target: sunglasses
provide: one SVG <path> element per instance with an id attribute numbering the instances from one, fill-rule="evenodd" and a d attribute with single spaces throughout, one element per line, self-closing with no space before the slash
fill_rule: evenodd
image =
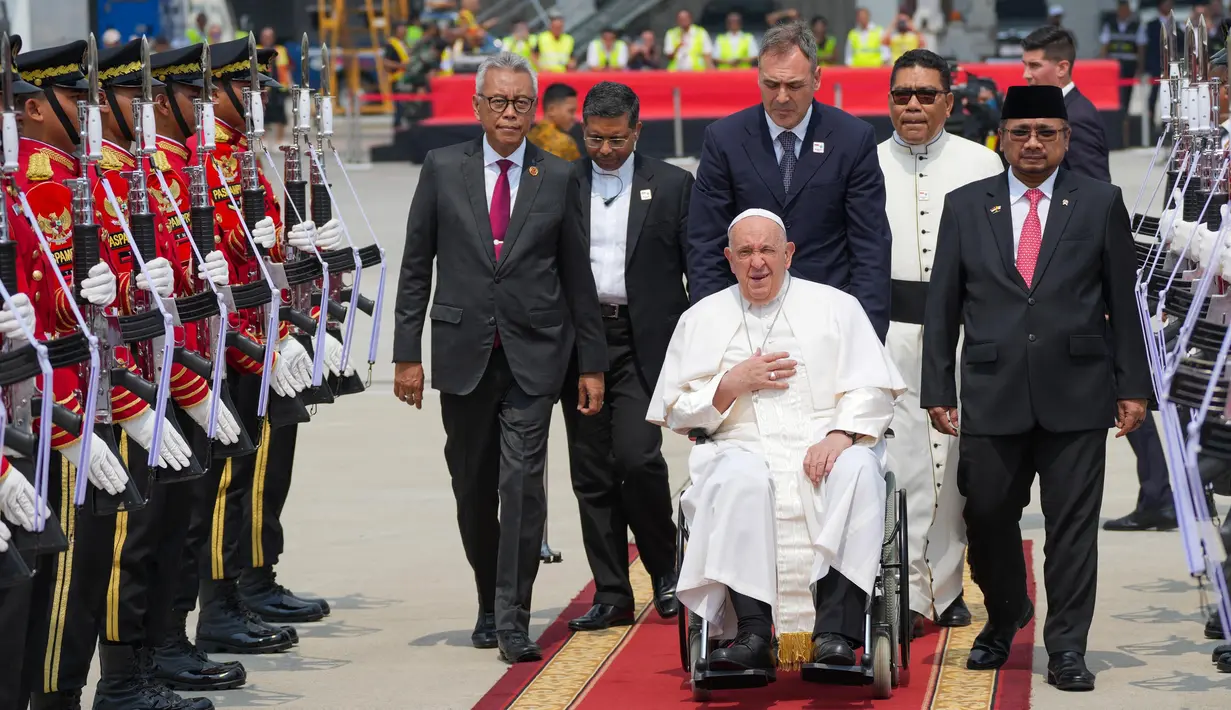
<path id="1" fill-rule="evenodd" d="M 931 105 L 935 103 L 937 98 L 950 92 L 930 88 L 914 89 L 903 88 L 891 90 L 890 95 L 893 101 L 897 105 L 903 106 L 910 103 L 912 97 L 917 97 L 920 105 Z"/>

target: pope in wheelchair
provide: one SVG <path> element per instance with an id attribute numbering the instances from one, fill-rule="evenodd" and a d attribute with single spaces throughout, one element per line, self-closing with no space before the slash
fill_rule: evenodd
<path id="1" fill-rule="evenodd" d="M 678 600 L 705 623 L 710 638 L 728 640 L 706 657 L 708 671 L 761 672 L 773 681 L 775 668 L 793 669 L 810 664 L 844 667 L 856 666 L 855 651 L 868 640 L 869 599 L 882 572 L 887 517 L 884 440 L 897 400 L 906 386 L 857 300 L 843 291 L 787 274 L 794 251 L 779 216 L 754 208 L 735 217 L 729 228 L 726 255 L 738 283 L 693 305 L 677 323 L 646 420 L 698 439 L 689 459 L 691 486 L 681 498 L 682 527 L 689 532 L 677 583 Z"/>

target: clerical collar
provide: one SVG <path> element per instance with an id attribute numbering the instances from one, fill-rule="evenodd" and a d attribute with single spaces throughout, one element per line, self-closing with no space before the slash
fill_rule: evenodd
<path id="1" fill-rule="evenodd" d="M 917 145 L 908 143 L 900 136 L 896 130 L 893 132 L 892 137 L 896 144 L 905 149 L 913 155 L 918 154 L 927 154 L 930 147 L 939 142 L 945 134 L 943 127 L 935 136 L 923 144 Z"/>
<path id="2" fill-rule="evenodd" d="M 741 302 L 745 309 L 750 311 L 760 316 L 779 308 L 782 300 L 788 290 L 788 286 L 792 277 L 787 271 L 776 297 L 765 303 L 759 305 L 751 303 L 740 291 L 740 296 Z"/>

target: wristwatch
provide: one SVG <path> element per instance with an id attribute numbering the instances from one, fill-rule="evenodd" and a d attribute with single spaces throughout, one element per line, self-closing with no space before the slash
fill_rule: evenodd
<path id="1" fill-rule="evenodd" d="M 859 435 L 853 432 L 847 431 L 840 431 L 840 432 L 850 437 L 853 446 L 858 441 Z"/>

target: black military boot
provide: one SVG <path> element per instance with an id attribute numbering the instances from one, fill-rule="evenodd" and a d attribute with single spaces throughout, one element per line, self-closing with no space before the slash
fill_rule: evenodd
<path id="1" fill-rule="evenodd" d="M 237 584 L 234 580 L 202 580 L 200 591 L 200 612 L 197 626 L 196 643 L 199 649 L 206 653 L 258 654 L 280 652 L 290 649 L 294 644 L 291 635 L 283 629 L 271 626 L 265 623 L 245 606 L 238 595 Z"/>
<path id="2" fill-rule="evenodd" d="M 185 632 L 186 612 L 174 611 L 170 626 L 171 631 L 166 639 L 151 651 L 151 673 L 154 680 L 173 690 L 203 692 L 238 688 L 246 684 L 246 669 L 238 662 L 218 662 L 212 660 L 189 640 Z"/>
<path id="3" fill-rule="evenodd" d="M 1206 623 L 1204 630 L 1205 639 L 1216 640 L 1223 640 L 1223 633 L 1221 625 L 1219 612 L 1216 609 L 1210 616 Z"/>
<path id="4" fill-rule="evenodd" d="M 191 704 L 170 691 L 153 683 L 143 670 L 140 650 L 135 646 L 119 644 L 99 644 L 99 663 L 101 676 L 96 689 L 93 710 L 197 710 L 197 706 Z M 212 703 L 199 710 L 214 710 Z"/>
<path id="5" fill-rule="evenodd" d="M 328 613 L 328 604 L 323 600 L 312 600 L 299 597 L 278 583 L 273 569 L 268 567 L 246 569 L 241 573 L 239 587 L 241 597 L 247 606 L 266 622 L 275 623 L 313 622 L 321 620 Z"/>
<path id="6" fill-rule="evenodd" d="M 81 689 L 76 689 L 47 693 L 36 692 L 32 694 L 30 706 L 31 710 L 81 710 Z"/>

